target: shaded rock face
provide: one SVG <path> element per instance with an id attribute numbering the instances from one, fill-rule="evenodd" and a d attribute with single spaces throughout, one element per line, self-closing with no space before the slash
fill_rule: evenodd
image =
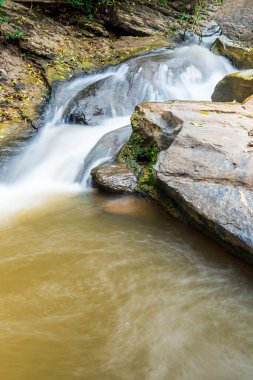
<path id="1" fill-rule="evenodd" d="M 182 213 L 195 225 L 203 231 L 208 232 L 226 246 L 249 261 L 253 262 L 253 141 L 252 137 L 253 117 L 253 98 L 243 105 L 235 104 L 181 102 L 148 105 L 149 112 L 159 113 L 161 109 L 167 110 L 178 119 L 182 120 L 183 125 L 170 147 L 159 154 L 157 163 L 154 170 L 158 183 L 175 202 Z"/>
<path id="2" fill-rule="evenodd" d="M 160 12 L 151 8 L 148 6 L 138 6 L 131 4 L 119 3 L 112 14 L 109 20 L 109 25 L 115 29 L 119 33 L 123 35 L 149 36 L 155 34 L 154 25 L 156 30 L 156 31 L 165 32 L 168 27 L 168 21 L 165 15 Z M 154 23 L 154 19 L 156 20 L 155 25 Z"/>
<path id="3" fill-rule="evenodd" d="M 134 192 L 137 184 L 137 179 L 133 171 L 128 168 L 123 164 L 117 163 L 111 164 L 105 163 L 107 164 L 103 164 L 92 170 L 92 177 L 94 182 L 96 186 L 108 192 L 115 193 L 130 193 Z"/>
<path id="4" fill-rule="evenodd" d="M 216 14 L 215 19 L 222 29 L 223 33 L 224 34 L 233 40 L 236 40 L 244 43 L 250 47 L 253 43 L 253 4 L 252 0 L 224 0 L 222 6 Z"/>
<path id="5" fill-rule="evenodd" d="M 165 7 L 160 0 L 138 0 L 134 2 L 130 1 L 121 3 L 119 2 L 113 9 L 107 23 L 110 27 L 117 31 L 117 33 L 123 35 L 146 36 L 151 36 L 158 32 L 167 33 L 171 21 L 173 21 L 174 11 L 181 12 L 185 11 L 190 12 L 192 11 L 196 2 L 195 0 L 191 0 L 187 2 L 181 1 L 175 1 L 169 2 L 169 7 Z"/>
<path id="6" fill-rule="evenodd" d="M 215 102 L 229 102 L 236 101 L 241 103 L 242 102 L 251 95 L 253 94 L 253 68 L 252 70 L 248 70 L 236 73 L 231 74 L 224 77 L 216 86 L 213 94 L 212 95 L 212 100 Z"/>
<path id="7" fill-rule="evenodd" d="M 253 69 L 253 52 L 252 48 L 248 47 L 240 42 L 235 42 L 224 36 L 220 36 L 222 37 L 217 38 L 211 49 L 213 53 L 224 56 L 230 60 L 234 65 L 240 69 Z"/>

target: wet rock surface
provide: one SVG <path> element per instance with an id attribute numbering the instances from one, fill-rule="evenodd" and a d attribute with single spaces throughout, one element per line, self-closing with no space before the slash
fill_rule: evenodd
<path id="1" fill-rule="evenodd" d="M 133 171 L 128 168 L 124 164 L 116 163 L 111 164 L 107 163 L 103 164 L 92 170 L 92 177 L 95 185 L 105 191 L 113 193 L 130 193 L 134 192 L 137 184 L 137 179 Z"/>
<path id="2" fill-rule="evenodd" d="M 216 86 L 213 94 L 212 95 L 212 100 L 215 102 L 229 102 L 236 101 L 241 103 L 246 99 L 253 94 L 253 68 L 252 70 L 248 70 L 231 74 L 222 79 Z"/>
<path id="3" fill-rule="evenodd" d="M 102 79 L 92 84 L 83 90 L 80 91 L 69 103 L 64 113 L 64 118 L 67 123 L 79 124 L 90 125 L 94 125 L 100 121 L 107 116 L 112 116 L 111 107 L 104 100 L 104 98 L 112 97 L 112 92 L 110 86 L 109 88 L 108 79 Z M 104 93 L 104 97 L 96 96 L 103 91 Z"/>
<path id="4" fill-rule="evenodd" d="M 0 127 L 0 139 L 2 135 L 4 138 L 0 142 L 0 179 L 6 180 L 7 174 L 9 169 L 12 164 L 11 158 L 14 158 L 17 154 L 22 152 L 23 149 L 25 149 L 28 140 L 36 136 L 37 132 L 34 128 L 25 128 L 25 127 L 21 129 L 19 125 L 13 125 L 8 126 L 8 133 L 5 126 L 4 130 Z"/>
<path id="5" fill-rule="evenodd" d="M 224 0 L 221 6 L 215 15 L 215 19 L 219 26 L 221 27 L 223 35 L 217 39 L 212 48 L 213 52 L 224 56 L 230 59 L 234 65 L 241 69 L 253 69 L 253 52 L 252 48 L 253 40 L 253 2 L 250 0 Z"/>

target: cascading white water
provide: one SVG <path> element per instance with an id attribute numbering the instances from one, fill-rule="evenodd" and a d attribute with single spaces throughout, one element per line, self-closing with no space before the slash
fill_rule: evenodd
<path id="1" fill-rule="evenodd" d="M 226 59 L 216 56 L 204 47 L 194 45 L 181 47 L 173 51 L 165 50 L 143 57 L 133 59 L 116 67 L 110 68 L 99 74 L 93 74 L 64 83 L 58 89 L 47 110 L 45 127 L 40 130 L 38 135 L 28 146 L 22 157 L 18 157 L 13 163 L 8 180 L 0 185 L 0 210 L 2 217 L 15 213 L 19 210 L 35 207 L 46 200 L 61 194 L 66 195 L 84 191 L 84 185 L 76 181 L 86 156 L 104 135 L 109 132 L 129 124 L 129 118 L 134 106 L 142 101 L 162 101 L 170 99 L 191 100 L 209 100 L 216 83 L 225 75 L 235 70 Z M 75 107 L 75 99 L 82 90 L 91 88 L 92 85 L 94 90 L 78 103 L 79 111 L 86 112 L 91 125 L 86 126 L 63 123 L 65 119 Z M 102 162 L 111 157 L 108 153 L 101 157 L 95 157 L 94 162 Z"/>

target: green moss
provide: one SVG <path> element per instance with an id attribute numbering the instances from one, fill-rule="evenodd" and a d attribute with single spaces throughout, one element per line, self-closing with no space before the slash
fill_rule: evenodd
<path id="1" fill-rule="evenodd" d="M 133 169 L 138 176 L 142 172 L 144 168 L 151 164 L 153 164 L 157 161 L 158 148 L 154 142 L 150 139 L 144 138 L 139 131 L 134 131 L 129 140 L 125 145 L 121 151 L 118 158 L 120 162 L 125 163 L 129 168 Z"/>
<path id="2" fill-rule="evenodd" d="M 181 216 L 174 202 L 160 186 L 153 173 L 153 168 L 157 161 L 159 150 L 155 143 L 151 140 L 144 138 L 138 130 L 134 131 L 128 143 L 126 143 L 118 157 L 118 161 L 125 163 L 130 168 L 134 170 L 138 178 L 137 185 L 137 191 L 142 194 L 151 198 L 164 207 L 169 214 L 181 219 Z M 134 117 L 135 126 L 136 130 L 138 128 L 137 119 Z"/>
<path id="3" fill-rule="evenodd" d="M 156 164 L 159 152 L 159 148 L 153 140 L 142 134 L 139 127 L 140 111 L 137 106 L 136 112 L 132 116 L 131 120 L 133 132 L 129 140 L 122 149 L 118 157 L 118 161 L 125 164 L 131 169 L 133 169 L 137 177 L 137 185 L 136 190 L 140 193 L 153 199 L 154 201 L 163 206 L 166 211 L 171 215 L 182 220 L 182 217 L 178 210 L 174 201 L 169 197 L 167 193 L 160 185 L 153 173 L 154 164 Z"/>
<path id="4" fill-rule="evenodd" d="M 70 56 L 66 50 L 63 50 L 56 55 L 53 61 L 44 65 L 44 69 L 47 80 L 50 85 L 54 82 L 70 78 L 75 71 L 87 71 L 100 69 L 104 67 L 116 65 L 129 59 L 159 48 L 166 46 L 171 42 L 168 38 L 158 38 L 149 39 L 147 44 L 145 45 L 146 39 L 142 37 L 137 37 L 136 40 L 140 41 L 144 40 L 143 46 L 134 46 L 129 48 L 128 50 L 123 47 L 117 49 L 112 46 L 107 55 L 103 50 L 98 49 L 95 54 L 89 54 L 88 56 L 84 56 L 78 51 L 72 51 Z"/>
<path id="5" fill-rule="evenodd" d="M 156 162 L 159 151 L 158 147 L 151 139 L 143 137 L 138 128 L 137 120 L 136 115 L 132 117 L 132 125 L 135 124 L 136 125 L 132 127 L 135 129 L 130 138 L 121 151 L 118 157 L 118 161 L 123 163 L 127 165 L 130 169 L 133 169 L 138 179 L 137 187 L 140 192 L 148 195 L 154 199 L 158 199 L 156 188 L 156 182 L 155 178 L 153 174 L 153 168 Z"/>
<path id="6" fill-rule="evenodd" d="M 136 111 L 132 114 L 131 119 L 131 124 L 134 131 L 138 131 L 139 127 L 138 123 L 139 121 L 139 112 Z M 138 109 L 138 106 L 137 107 Z"/>
<path id="7" fill-rule="evenodd" d="M 137 188 L 138 188 L 140 192 L 148 194 L 152 199 L 159 200 L 159 194 L 157 190 L 157 185 L 156 180 L 153 174 L 153 171 L 154 163 L 150 163 L 142 172 L 138 180 Z"/>
<path id="8" fill-rule="evenodd" d="M 234 42 L 228 42 L 227 44 L 226 40 L 223 42 L 222 38 L 218 38 L 213 45 L 211 49 L 213 53 L 224 56 L 231 60 L 234 65 L 241 69 L 251 69 L 253 64 L 253 51 L 252 47 L 247 47 L 233 41 Z"/>

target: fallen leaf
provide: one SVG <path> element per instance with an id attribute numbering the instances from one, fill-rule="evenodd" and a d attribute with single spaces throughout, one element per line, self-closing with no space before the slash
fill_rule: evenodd
<path id="1" fill-rule="evenodd" d="M 199 128 L 205 126 L 203 124 L 199 123 L 191 122 L 192 126 L 193 124 L 194 126 Z"/>

